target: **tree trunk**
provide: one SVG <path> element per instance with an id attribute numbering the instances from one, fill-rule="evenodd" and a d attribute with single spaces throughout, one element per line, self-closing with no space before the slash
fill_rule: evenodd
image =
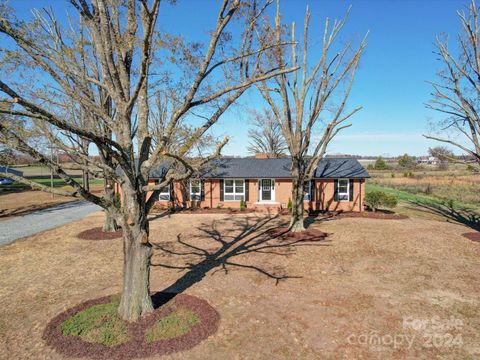
<path id="1" fill-rule="evenodd" d="M 122 319 L 129 321 L 136 321 L 142 316 L 153 311 L 153 306 L 150 294 L 149 284 L 150 266 L 150 261 L 152 254 L 152 248 L 148 241 L 148 231 L 135 224 L 132 226 L 124 224 L 123 238 L 124 244 L 123 290 L 119 307 L 118 312 Z"/>
<path id="2" fill-rule="evenodd" d="M 84 170 L 82 172 L 82 185 L 87 192 L 90 191 L 89 180 L 89 175 L 88 171 Z M 87 154 L 88 157 L 88 154 L 89 143 L 87 140 L 83 140 L 83 152 Z M 83 164 L 86 167 L 88 167 L 88 161 L 84 159 Z"/>
<path id="3" fill-rule="evenodd" d="M 109 210 L 105 211 L 105 218 L 102 230 L 104 232 L 115 232 L 120 229 L 119 228 L 115 217 Z"/>
<path id="4" fill-rule="evenodd" d="M 108 211 L 105 211 L 105 219 L 103 227 L 103 232 L 114 232 L 118 230 L 119 228 L 117 224 L 116 218 L 114 214 L 110 211 L 106 210 Z M 115 196 L 116 196 L 113 189 L 113 182 L 106 179 L 105 178 L 104 183 L 105 198 L 110 201 L 115 202 Z"/>
<path id="5" fill-rule="evenodd" d="M 303 213 L 304 210 L 303 205 L 303 196 L 304 198 L 303 189 L 303 181 L 299 180 L 300 170 L 298 165 L 296 165 L 296 162 L 292 162 L 292 210 L 290 223 L 289 227 L 291 232 L 300 232 L 305 230 L 304 224 Z"/>

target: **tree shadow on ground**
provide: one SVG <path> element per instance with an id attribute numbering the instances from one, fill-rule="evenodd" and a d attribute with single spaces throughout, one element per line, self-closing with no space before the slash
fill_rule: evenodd
<path id="1" fill-rule="evenodd" d="M 211 223 L 205 223 L 197 228 L 199 234 L 193 236 L 193 239 L 209 240 L 214 242 L 215 246 L 203 247 L 186 241 L 182 234 L 178 234 L 175 243 L 152 243 L 153 247 L 175 258 L 174 262 L 178 264 L 178 257 L 183 258 L 183 265 L 173 265 L 152 262 L 151 266 L 157 266 L 186 272 L 170 286 L 153 296 L 154 304 L 164 303 L 165 293 L 180 293 L 202 280 L 210 270 L 223 271 L 228 275 L 230 267 L 249 269 L 259 273 L 278 282 L 284 280 L 302 277 L 287 274 L 283 268 L 276 266 L 270 262 L 258 261 L 252 264 L 253 257 L 248 259 L 250 263 L 240 263 L 239 260 L 246 255 L 290 256 L 295 252 L 297 247 L 304 246 L 329 246 L 329 240 L 323 239 L 299 240 L 282 238 L 282 234 L 273 237 L 270 232 L 284 224 L 278 215 L 265 217 L 240 217 L 229 220 L 228 226 L 220 230 L 218 225 L 223 223 L 214 219 Z"/>
<path id="2" fill-rule="evenodd" d="M 476 231 L 480 231 L 480 215 L 473 210 L 467 209 L 457 210 L 451 206 L 438 204 L 439 205 L 429 205 L 417 202 L 412 201 L 408 201 L 409 204 L 414 205 L 418 209 L 432 213 L 443 217 L 447 219 L 447 221 L 451 221 L 462 224 Z"/>
<path id="3" fill-rule="evenodd" d="M 343 212 L 341 211 L 337 211 L 339 212 L 320 212 L 312 214 L 308 216 L 304 219 L 304 225 L 307 230 L 312 224 L 317 223 L 336 220 L 337 216 Z"/>

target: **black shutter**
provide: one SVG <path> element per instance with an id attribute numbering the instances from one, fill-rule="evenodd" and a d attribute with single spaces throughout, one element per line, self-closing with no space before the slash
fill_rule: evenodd
<path id="1" fill-rule="evenodd" d="M 174 202 L 175 201 L 174 188 L 175 183 L 173 182 L 169 185 L 170 187 L 170 201 Z"/>
<path id="2" fill-rule="evenodd" d="M 354 181 L 353 179 L 349 179 L 349 201 L 353 201 L 354 187 Z"/>
<path id="3" fill-rule="evenodd" d="M 247 179 L 244 180 L 245 188 L 245 200 L 246 202 L 249 201 L 249 180 Z"/>
<path id="4" fill-rule="evenodd" d="M 224 202 L 224 180 L 222 180 L 224 179 L 220 180 L 220 201 Z"/>
<path id="5" fill-rule="evenodd" d="M 310 201 L 314 201 L 315 199 L 315 180 L 312 179 L 310 182 Z"/>
<path id="6" fill-rule="evenodd" d="M 201 193 L 200 200 L 203 201 L 205 200 L 205 186 L 203 178 L 200 182 L 201 188 Z"/>
<path id="7" fill-rule="evenodd" d="M 186 181 L 185 183 L 184 181 L 185 193 L 185 201 L 190 201 L 190 181 Z"/>
<path id="8" fill-rule="evenodd" d="M 338 179 L 334 179 L 334 201 L 338 201 Z"/>

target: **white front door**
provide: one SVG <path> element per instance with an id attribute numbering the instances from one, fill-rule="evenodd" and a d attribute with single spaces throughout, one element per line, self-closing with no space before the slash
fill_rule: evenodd
<path id="1" fill-rule="evenodd" d="M 259 183 L 259 197 L 260 201 L 265 202 L 274 201 L 275 199 L 275 185 L 274 180 L 270 179 L 261 179 Z"/>

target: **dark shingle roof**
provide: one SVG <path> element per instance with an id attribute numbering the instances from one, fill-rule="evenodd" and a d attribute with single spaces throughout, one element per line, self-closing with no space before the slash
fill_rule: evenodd
<path id="1" fill-rule="evenodd" d="M 290 178 L 290 168 L 291 160 L 287 158 L 271 158 L 267 159 L 245 158 L 223 158 L 212 161 L 202 173 L 200 177 L 207 178 Z M 350 158 L 325 158 L 320 161 L 314 175 L 315 178 L 368 178 L 369 174 L 361 164 L 356 159 Z M 151 170 L 150 176 L 153 178 L 162 178 L 168 169 L 169 165 L 165 163 Z"/>

